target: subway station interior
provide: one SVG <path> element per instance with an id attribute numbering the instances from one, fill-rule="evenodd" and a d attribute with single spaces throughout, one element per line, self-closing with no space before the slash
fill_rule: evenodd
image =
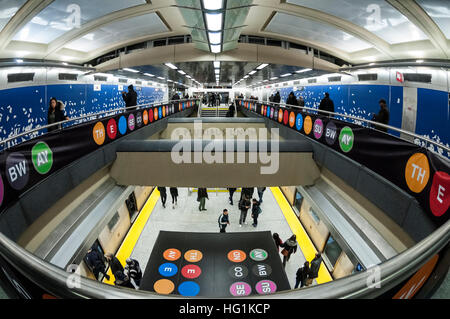
<path id="1" fill-rule="evenodd" d="M 450 2 L 446 0 L 35 0 L 1 0 L 0 5 L 0 299 L 133 299 L 226 298 L 235 299 L 450 299 L 450 220 Z"/>

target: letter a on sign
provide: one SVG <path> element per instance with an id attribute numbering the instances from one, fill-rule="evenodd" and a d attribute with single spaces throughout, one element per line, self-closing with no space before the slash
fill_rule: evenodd
<path id="1" fill-rule="evenodd" d="M 436 172 L 433 179 L 432 187 L 430 193 L 430 207 L 433 214 L 437 217 L 443 216 L 448 210 L 450 206 L 450 175 L 444 172 Z"/>

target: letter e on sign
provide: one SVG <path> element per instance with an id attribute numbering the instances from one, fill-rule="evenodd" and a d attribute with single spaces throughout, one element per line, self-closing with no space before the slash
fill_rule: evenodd
<path id="1" fill-rule="evenodd" d="M 437 217 L 443 216 L 448 210 L 450 206 L 450 175 L 441 171 L 435 173 L 430 193 L 430 208 L 433 214 Z"/>

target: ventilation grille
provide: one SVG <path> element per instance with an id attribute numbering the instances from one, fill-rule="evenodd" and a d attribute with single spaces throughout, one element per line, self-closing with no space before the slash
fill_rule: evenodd
<path id="1" fill-rule="evenodd" d="M 358 76 L 358 80 L 361 81 L 376 81 L 378 78 L 378 74 L 374 73 L 376 74 L 359 74 Z"/>
<path id="2" fill-rule="evenodd" d="M 94 80 L 97 81 L 107 81 L 107 77 L 103 76 L 94 76 Z"/>
<path id="3" fill-rule="evenodd" d="M 300 83 L 300 81 L 295 81 L 294 80 L 293 85 L 299 85 Z"/>
<path id="4" fill-rule="evenodd" d="M 23 82 L 33 81 L 34 79 L 35 73 L 16 73 L 14 74 L 9 74 L 7 75 L 8 81 L 8 83 Z"/>
<path id="5" fill-rule="evenodd" d="M 119 79 L 119 83 L 126 83 L 124 84 L 128 83 L 128 80 L 127 79 Z"/>
<path id="6" fill-rule="evenodd" d="M 310 79 L 309 78 L 308 83 L 312 84 L 313 83 L 317 83 L 317 79 Z"/>
<path id="7" fill-rule="evenodd" d="M 334 77 L 330 77 L 328 78 L 328 82 L 340 82 L 342 77 L 340 76 L 336 76 Z"/>
<path id="8" fill-rule="evenodd" d="M 403 74 L 405 82 L 406 81 L 414 82 L 427 83 L 431 83 L 432 78 L 432 74 L 424 74 L 410 73 L 406 73 L 404 74 Z"/>
<path id="9" fill-rule="evenodd" d="M 136 81 L 136 83 L 135 81 L 136 85 L 142 85 L 142 81 Z"/>
<path id="10" fill-rule="evenodd" d="M 62 81 L 77 81 L 78 79 L 78 74 L 63 73 L 59 73 L 58 75 L 58 79 Z"/>

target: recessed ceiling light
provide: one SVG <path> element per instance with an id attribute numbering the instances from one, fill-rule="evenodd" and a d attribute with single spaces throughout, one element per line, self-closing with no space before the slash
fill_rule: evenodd
<path id="1" fill-rule="evenodd" d="M 416 60 L 416 63 L 423 63 L 425 61 L 423 60 Z"/>
<path id="2" fill-rule="evenodd" d="M 221 30 L 222 28 L 222 20 L 223 14 L 221 13 L 206 13 L 205 16 L 206 17 L 207 29 L 210 31 L 216 32 Z"/>
<path id="3" fill-rule="evenodd" d="M 65 62 L 61 63 L 66 66 L 69 64 Z"/>
<path id="4" fill-rule="evenodd" d="M 221 51 L 221 45 L 211 45 L 211 52 L 217 54 L 215 53 L 220 53 Z"/>
<path id="5" fill-rule="evenodd" d="M 134 73 L 139 73 L 140 71 L 133 69 L 129 68 L 125 68 L 122 70 Z"/>
<path id="6" fill-rule="evenodd" d="M 296 71 L 296 73 L 302 73 L 311 71 L 313 69 L 306 68 L 308 69 L 304 69 Z"/>
<path id="7" fill-rule="evenodd" d="M 285 74 L 281 75 L 281 77 L 287 77 L 293 75 L 290 73 Z"/>
<path id="8" fill-rule="evenodd" d="M 268 64 L 262 64 L 256 68 L 259 70 L 261 70 L 268 66 Z"/>
<path id="9" fill-rule="evenodd" d="M 188 75 L 186 75 L 187 78 L 192 79 L 192 77 Z M 195 80 L 194 79 L 194 81 L 195 81 Z"/>
<path id="10" fill-rule="evenodd" d="M 263 82 L 268 82 L 270 80 L 263 80 Z"/>
<path id="11" fill-rule="evenodd" d="M 242 78 L 245 79 L 249 78 L 249 76 L 247 75 Z"/>
<path id="12" fill-rule="evenodd" d="M 279 78 L 277 77 L 274 77 L 270 78 L 270 80 L 275 80 Z"/>
<path id="13" fill-rule="evenodd" d="M 215 69 L 215 74 L 219 74 L 220 73 L 220 69 Z"/>
<path id="14" fill-rule="evenodd" d="M 164 80 L 166 79 L 162 77 L 158 77 L 158 79 Z"/>
<path id="15" fill-rule="evenodd" d="M 213 62 L 214 66 L 214 68 L 220 68 L 221 62 Z"/>
<path id="16" fill-rule="evenodd" d="M 222 41 L 222 32 L 209 32 L 209 39 L 211 44 L 220 44 Z"/>
<path id="17" fill-rule="evenodd" d="M 154 75 L 153 74 L 145 73 L 143 74 L 149 77 L 154 77 Z"/>
<path id="18" fill-rule="evenodd" d="M 21 59 L 16 59 L 15 62 L 18 63 L 23 63 L 23 60 Z"/>
<path id="19" fill-rule="evenodd" d="M 186 74 L 184 71 L 180 70 L 178 70 L 178 74 L 179 73 L 183 75 L 187 75 Z"/>
<path id="20" fill-rule="evenodd" d="M 248 74 L 250 75 L 252 75 L 258 72 L 254 70 L 255 71 L 252 71 Z"/>
<path id="21" fill-rule="evenodd" d="M 203 0 L 203 5 L 205 9 L 210 10 L 218 10 L 223 8 L 223 0 Z"/>
<path id="22" fill-rule="evenodd" d="M 165 65 L 172 69 L 177 70 L 178 68 L 174 65 L 171 63 L 165 63 Z"/>

